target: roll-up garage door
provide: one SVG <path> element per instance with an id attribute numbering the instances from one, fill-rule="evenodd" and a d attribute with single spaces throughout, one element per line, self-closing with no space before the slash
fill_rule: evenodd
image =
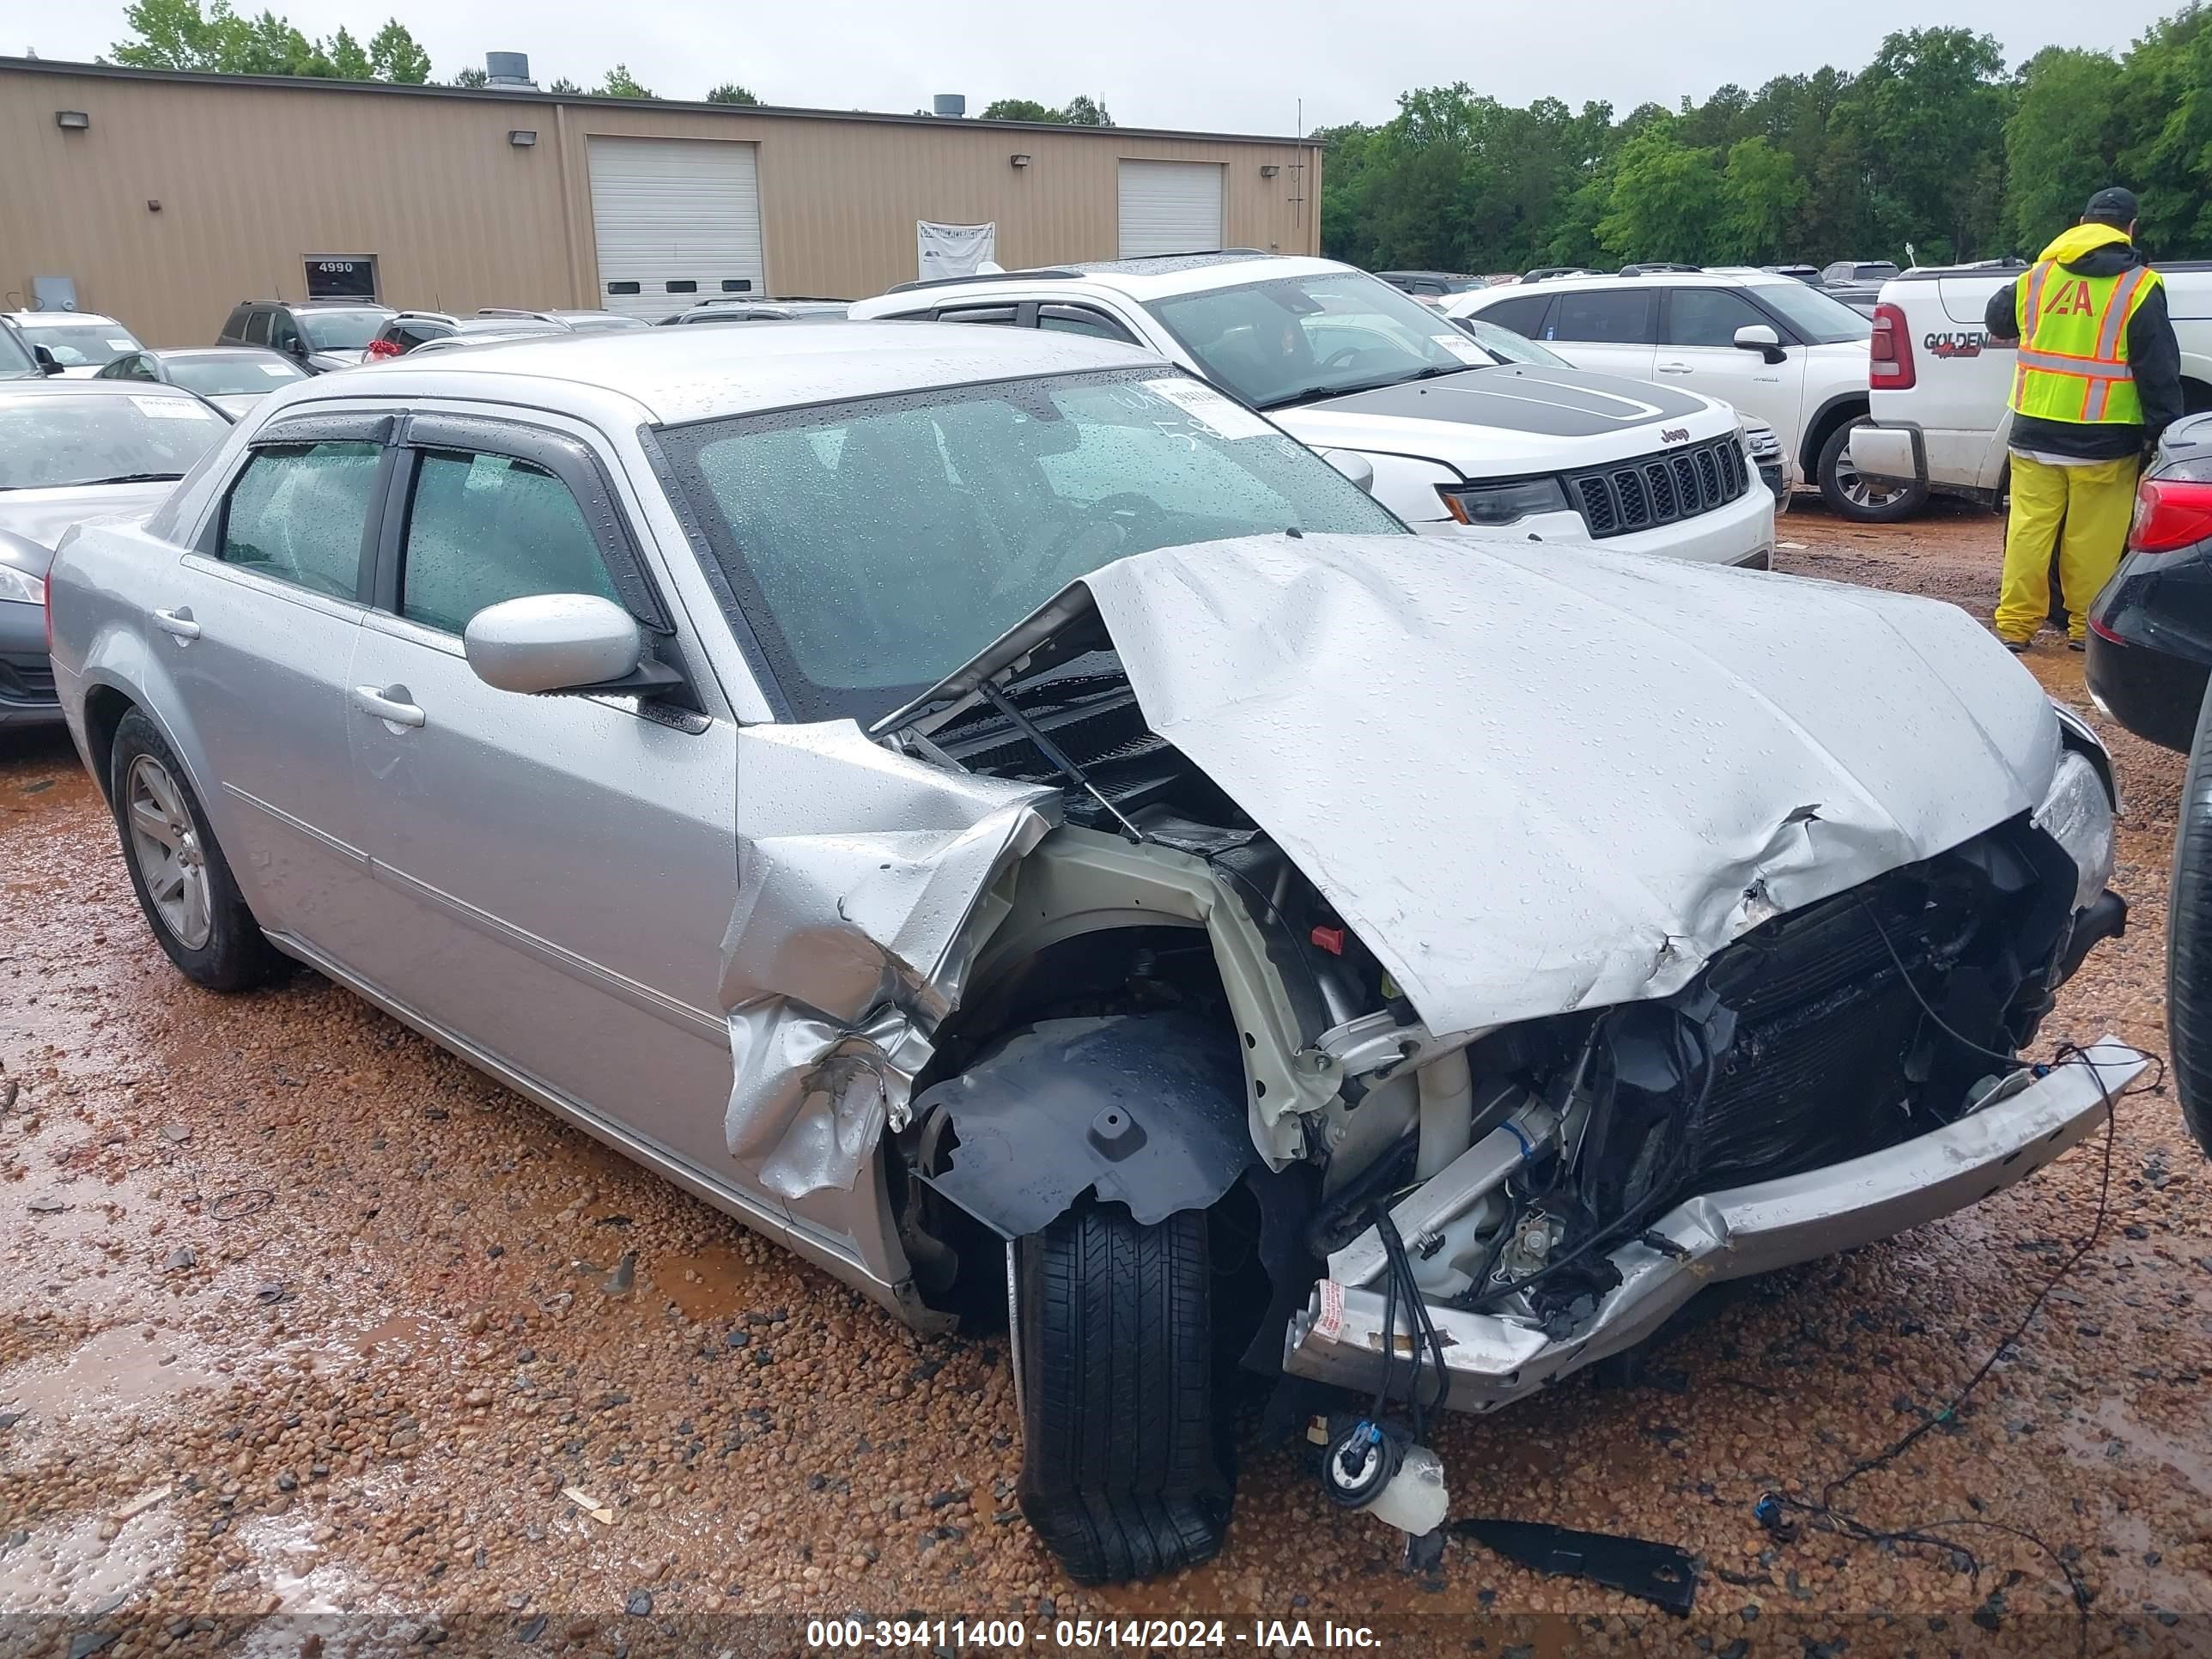
<path id="1" fill-rule="evenodd" d="M 592 137 L 588 142 L 589 172 L 599 280 L 599 306 L 655 320 L 714 296 L 744 294 L 761 295 L 763 280 L 756 145 L 737 142 Z"/>
<path id="2" fill-rule="evenodd" d="M 1217 164 L 1122 160 L 1119 164 L 1120 252 L 1122 258 L 1213 250 L 1223 246 L 1223 167 Z"/>

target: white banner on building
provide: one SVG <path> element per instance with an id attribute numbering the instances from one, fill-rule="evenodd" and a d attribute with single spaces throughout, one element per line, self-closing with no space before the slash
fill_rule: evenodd
<path id="1" fill-rule="evenodd" d="M 975 225 L 949 224 L 917 221 L 918 276 L 923 280 L 973 276 L 983 264 L 994 260 L 995 246 L 995 222 Z"/>

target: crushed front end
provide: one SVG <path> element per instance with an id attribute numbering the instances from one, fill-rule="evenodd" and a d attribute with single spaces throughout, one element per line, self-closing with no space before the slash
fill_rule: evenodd
<path id="1" fill-rule="evenodd" d="M 1463 1154 L 1412 1189 L 1389 1176 L 1358 1182 L 1323 1211 L 1311 1236 L 1328 1267 L 1285 1335 L 1284 1367 L 1295 1376 L 1481 1411 L 1510 1401 L 1644 1339 L 1701 1287 L 1869 1243 L 1972 1204 L 2043 1166 L 2089 1133 L 2143 1063 L 2132 1049 L 2103 1046 L 2049 1072 L 2015 1061 L 2087 949 L 2124 926 L 2124 906 L 2101 886 L 2109 867 L 2110 822 L 2076 830 L 2045 813 L 2009 821 L 1949 851 L 1762 923 L 1717 953 L 1688 986 L 1665 997 L 1512 1024 L 1479 1038 L 1464 1051 L 1480 1109 Z M 1389 1309 L 1391 1249 L 1371 1220 L 1383 1197 L 1438 1342 L 1417 1342 L 1409 1310 Z M 2078 788 L 2079 756 L 2069 756 L 2053 793 Z"/>

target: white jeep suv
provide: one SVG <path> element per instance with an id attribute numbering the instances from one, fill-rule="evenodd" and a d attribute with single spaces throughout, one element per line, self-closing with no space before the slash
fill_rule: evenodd
<path id="1" fill-rule="evenodd" d="M 1509 285 L 1455 296 L 1443 305 L 1447 315 L 1491 321 L 1529 337 L 1578 367 L 1691 390 L 1724 401 L 1777 430 L 1803 479 L 1818 486 L 1832 512 L 1861 522 L 1890 522 L 1911 515 L 1924 501 L 1924 491 L 1863 478 L 1850 459 L 1850 432 L 1867 418 L 1869 319 L 1795 277 L 1745 269 L 1553 279 L 1537 285 Z"/>
<path id="2" fill-rule="evenodd" d="M 1205 377 L 1364 481 L 1371 466 L 1373 495 L 1416 529 L 1443 532 L 1460 526 L 1714 562 L 1766 566 L 1774 540 L 1772 497 L 1753 470 L 1743 423 L 1728 406 L 1691 392 L 1585 373 L 1525 341 L 1482 327 L 1462 328 L 1374 276 L 1330 260 L 1232 252 L 1140 258 L 907 284 L 850 308 L 854 319 L 929 319 L 1084 334 L 1146 346 Z"/>

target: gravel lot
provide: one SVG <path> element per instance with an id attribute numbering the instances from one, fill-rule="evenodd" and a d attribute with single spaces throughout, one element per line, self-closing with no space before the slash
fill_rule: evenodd
<path id="1" fill-rule="evenodd" d="M 2026 1307 L 2095 1212 L 2105 1139 L 1974 1211 L 1882 1246 L 1765 1281 L 1648 1358 L 1640 1379 L 1582 1380 L 1489 1419 L 1454 1419 L 1440 1436 L 1455 1510 L 1629 1532 L 1688 1547 L 1706 1565 L 1696 1616 L 1680 1623 L 1578 1580 L 1542 1578 L 1459 1543 L 1427 1579 L 1397 1575 L 1385 1528 L 1329 1510 L 1296 1449 L 1243 1436 L 1239 1515 L 1218 1561 L 1171 1582 L 1097 1593 L 1065 1583 L 1012 1511 L 1018 1432 L 1001 1340 L 916 1340 L 839 1286 L 610 1154 L 313 975 L 238 1000 L 200 993 L 171 970 L 135 910 L 108 818 L 64 741 L 15 739 L 0 752 L 0 1246 L 12 1271 L 0 1297 L 0 1608 L 55 1617 L 0 1621 L 0 1652 L 108 1652 L 355 1653 L 442 1639 L 464 1652 L 789 1650 L 809 1615 L 1021 1615 L 1043 1638 L 1054 1615 L 1220 1615 L 1376 1624 L 1398 1651 L 2073 1652 L 2081 1636 L 2058 1566 L 2027 1539 L 1986 1526 L 1948 1534 L 1981 1559 L 1763 1532 L 1751 1507 L 1769 1486 L 1813 1490 L 1942 1405 Z M 1851 1490 L 1861 1517 L 1891 1528 L 1956 1516 L 2036 1534 L 2095 1590 L 2089 1646 L 2130 1653 L 2212 1651 L 2212 1234 L 2206 1165 L 2164 1095 L 2128 1100 L 2112 1142 L 2106 1234 L 1964 1412 Z M 2119 877 L 2134 921 L 2070 987 L 2046 1040 L 2119 1036 L 2162 1051 L 2163 909 L 2179 762 L 2113 733 L 2128 799 Z M 1959 512 L 1896 530 L 1861 530 L 1802 507 L 1784 521 L 1788 568 L 1988 606 L 1996 590 L 1999 522 Z M 2029 665 L 2086 714 L 2079 659 L 2047 635 Z"/>

